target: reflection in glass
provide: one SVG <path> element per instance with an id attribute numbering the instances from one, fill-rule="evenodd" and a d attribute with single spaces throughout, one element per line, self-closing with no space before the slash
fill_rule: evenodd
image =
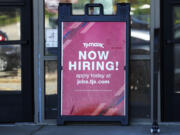
<path id="1" fill-rule="evenodd" d="M 174 44 L 174 89 L 176 93 L 180 93 L 180 59 L 179 61 L 180 55 L 180 44 Z M 174 7 L 174 39 L 179 41 L 180 39 L 180 7 Z"/>
<path id="2" fill-rule="evenodd" d="M 55 61 L 46 61 L 45 63 L 45 67 L 46 75 L 45 73 L 46 83 L 46 95 L 50 95 L 57 94 L 57 62 Z"/>
<path id="3" fill-rule="evenodd" d="M 180 56 L 180 44 L 175 44 L 174 51 L 174 89 L 176 93 L 180 93 L 180 58 L 179 60 Z"/>
<path id="4" fill-rule="evenodd" d="M 103 4 L 104 10 L 104 14 L 108 15 L 109 13 L 109 15 L 114 14 L 114 9 L 113 4 L 114 0 L 93 0 L 92 4 L 93 3 L 99 3 Z M 94 9 L 95 11 L 96 13 L 96 9 Z"/>
<path id="5" fill-rule="evenodd" d="M 126 2 L 130 2 L 131 6 L 131 13 L 130 11 L 131 17 L 131 45 L 132 43 L 131 49 L 131 53 L 134 54 L 148 54 L 149 56 L 150 48 L 150 0 L 138 0 L 134 1 L 130 0 L 61 0 L 60 2 L 65 3 L 63 2 L 69 3 L 73 3 L 73 14 L 77 15 L 84 14 L 84 8 L 85 4 L 90 3 L 99 3 L 103 4 L 104 8 L 104 14 L 108 14 L 108 15 L 117 13 L 116 12 L 116 3 Z M 56 29 L 57 31 L 58 6 L 59 0 L 45 0 L 45 29 Z M 57 55 L 57 47 L 54 46 L 57 45 L 52 43 L 53 47 L 50 47 L 48 41 L 45 48 L 46 55 Z M 99 10 L 100 9 L 96 8 L 95 9 L 91 9 L 91 12 L 97 15 Z M 47 37 L 44 38 L 47 39 Z"/>
<path id="6" fill-rule="evenodd" d="M 176 40 L 180 40 L 180 7 L 174 7 L 174 37 Z"/>
<path id="7" fill-rule="evenodd" d="M 131 95 L 130 98 L 131 118 L 150 118 L 150 108 L 151 110 L 150 95 L 151 95 L 150 92 L 150 61 L 131 61 L 130 64 L 130 84 L 130 91 Z"/>
<path id="8" fill-rule="evenodd" d="M 20 40 L 20 9 L 16 8 L 11 8 L 1 7 L 0 10 L 0 41 L 11 40 Z"/>
<path id="9" fill-rule="evenodd" d="M 130 11 L 131 17 L 131 42 L 132 46 L 131 51 L 132 54 L 149 54 L 150 50 L 150 0 L 139 0 L 135 1 L 131 1 L 131 13 Z"/>
<path id="10" fill-rule="evenodd" d="M 46 61 L 45 64 L 45 117 L 50 119 L 52 118 L 56 118 L 57 116 L 57 61 Z"/>
<path id="11" fill-rule="evenodd" d="M 12 91 L 21 91 L 21 52 L 20 45 L 1 45 L 0 48 L 0 92 L 1 94 L 4 90 L 5 92 Z"/>

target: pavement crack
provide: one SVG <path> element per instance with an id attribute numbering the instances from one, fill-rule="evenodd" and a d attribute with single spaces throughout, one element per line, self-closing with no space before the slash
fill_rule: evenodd
<path id="1" fill-rule="evenodd" d="M 41 130 L 46 126 L 44 125 L 41 126 L 37 129 L 31 132 L 30 135 L 34 135 L 35 134 Z"/>

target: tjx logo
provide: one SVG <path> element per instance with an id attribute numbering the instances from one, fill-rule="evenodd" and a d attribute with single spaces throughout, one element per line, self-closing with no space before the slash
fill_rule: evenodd
<path id="1" fill-rule="evenodd" d="M 85 48 L 92 47 L 99 47 L 104 48 L 104 44 L 100 43 L 83 43 L 83 44 Z"/>

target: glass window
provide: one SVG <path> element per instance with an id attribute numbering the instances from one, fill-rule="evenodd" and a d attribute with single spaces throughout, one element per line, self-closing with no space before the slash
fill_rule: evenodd
<path id="1" fill-rule="evenodd" d="M 178 43 L 179 44 L 174 44 L 174 89 L 176 93 L 180 93 L 180 60 L 179 62 L 180 54 L 180 44 Z M 180 7 L 174 7 L 174 25 L 173 23 L 174 27 L 174 38 L 176 41 L 180 41 Z"/>
<path id="2" fill-rule="evenodd" d="M 174 89 L 176 93 L 180 93 L 180 59 L 179 61 L 180 55 L 180 44 L 175 44 L 174 49 Z"/>
<path id="3" fill-rule="evenodd" d="M 150 0 L 137 0 L 133 1 L 131 0 L 131 13 L 130 11 L 131 17 L 131 52 L 133 54 L 149 54 L 150 50 Z"/>
<path id="4" fill-rule="evenodd" d="M 1 93 L 5 92 L 20 91 L 21 91 L 21 49 L 20 45 L 1 45 L 0 48 L 0 91 Z"/>
<path id="5" fill-rule="evenodd" d="M 174 39 L 176 40 L 180 40 L 180 7 L 174 7 Z"/>
<path id="6" fill-rule="evenodd" d="M 151 105 L 150 100 L 151 102 L 150 97 L 151 93 L 150 92 L 150 61 L 131 61 L 130 64 L 130 101 L 131 118 L 150 118 L 150 112 Z"/>
<path id="7" fill-rule="evenodd" d="M 131 53 L 134 54 L 149 54 L 150 50 L 150 0 L 134 0 L 136 1 L 128 0 L 63 0 L 60 2 L 72 2 L 73 4 L 73 14 L 84 14 L 84 5 L 88 3 L 102 3 L 104 7 L 104 13 L 107 14 L 113 14 L 116 12 L 116 8 L 115 4 L 119 2 L 130 2 L 131 4 L 131 44 L 132 42 L 131 49 Z M 48 35 L 50 35 L 54 33 L 57 33 L 57 26 L 58 10 L 57 12 L 59 0 L 45 0 L 45 42 L 46 40 L 45 45 L 46 46 L 45 53 L 47 55 L 57 55 L 57 39 L 55 39 L 54 43 L 53 41 L 49 41 Z M 97 9 L 99 8 L 93 9 L 94 13 L 99 10 Z"/>
<path id="8" fill-rule="evenodd" d="M 20 30 L 21 30 L 20 27 L 20 9 L 16 8 L 2 7 L 0 9 L 0 41 L 15 40 L 20 40 L 20 35 L 21 37 Z"/>
<path id="9" fill-rule="evenodd" d="M 50 119 L 57 118 L 57 100 L 58 102 L 57 95 L 57 62 L 55 61 L 46 61 L 45 64 L 45 118 Z"/>

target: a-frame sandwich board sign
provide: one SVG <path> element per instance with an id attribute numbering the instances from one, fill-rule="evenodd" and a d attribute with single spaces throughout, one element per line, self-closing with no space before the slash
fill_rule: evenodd
<path id="1" fill-rule="evenodd" d="M 72 4 L 59 4 L 58 27 L 58 117 L 57 122 L 59 126 L 65 123 L 63 122 L 74 121 L 116 121 L 126 125 L 128 124 L 128 105 L 129 73 L 129 61 L 130 27 L 130 5 L 125 3 L 117 4 L 117 13 L 114 15 L 103 15 L 103 6 L 100 4 L 87 4 L 85 7 L 85 15 L 72 15 Z M 89 15 L 89 9 L 93 7 L 99 7 L 100 11 L 98 15 Z M 92 11 L 96 13 L 96 10 Z"/>

